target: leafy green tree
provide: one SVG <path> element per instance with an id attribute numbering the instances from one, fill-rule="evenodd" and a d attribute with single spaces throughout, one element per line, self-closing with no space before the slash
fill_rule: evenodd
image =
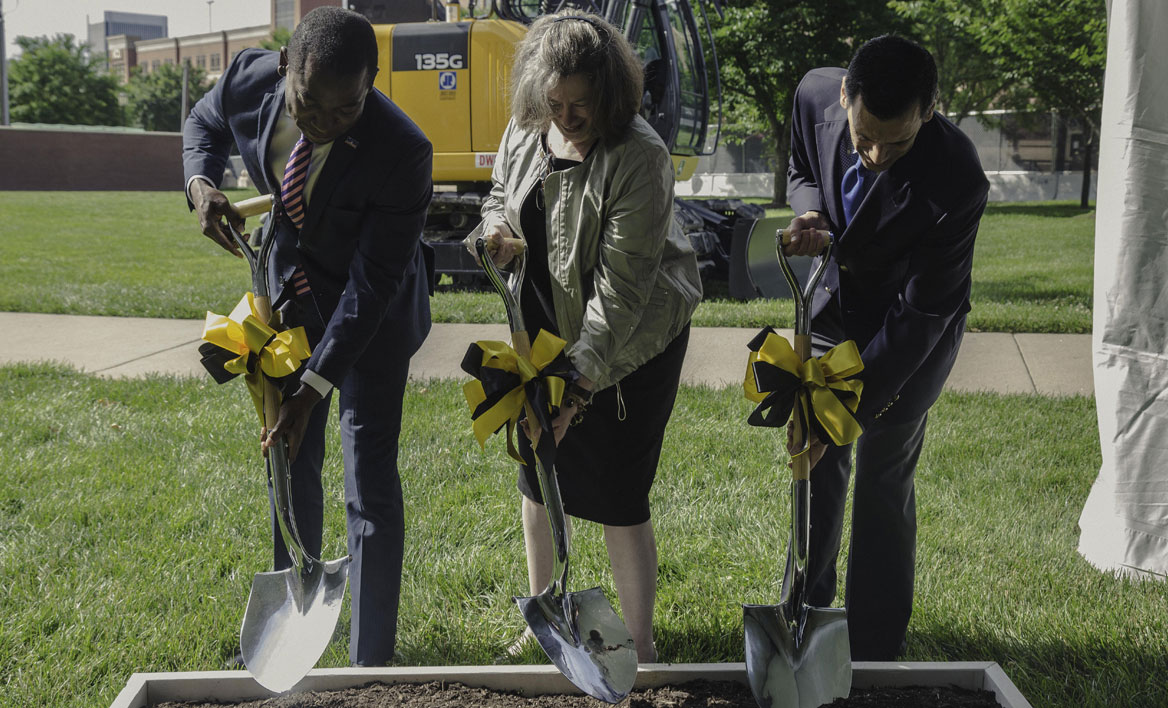
<path id="1" fill-rule="evenodd" d="M 737 0 L 729 4 L 721 21 L 715 20 L 714 34 L 725 98 L 727 134 L 731 140 L 762 133 L 773 151 L 774 181 L 773 205 L 786 205 L 786 172 L 790 146 L 790 116 L 794 91 L 805 73 L 813 68 L 824 66 L 846 66 L 855 48 L 871 37 L 887 32 L 900 30 L 906 23 L 883 3 L 866 0 Z"/>
<path id="2" fill-rule="evenodd" d="M 1088 208 L 1091 171 L 1100 127 L 1106 47 L 1106 9 L 1104 0 L 989 0 L 986 14 L 974 28 L 984 49 L 1005 81 L 1005 90 L 1000 99 L 1001 105 L 1019 109 L 1056 111 L 1063 119 L 1072 118 L 1085 128 L 1083 182 L 1080 203 L 1082 208 Z"/>
<path id="3" fill-rule="evenodd" d="M 136 125 L 150 131 L 182 131 L 182 90 L 183 72 L 181 66 L 174 64 L 163 64 L 154 72 L 145 72 L 136 66 L 125 88 L 127 117 Z M 193 106 L 210 87 L 206 79 L 206 72 L 202 67 L 190 66 L 188 77 L 188 95 L 189 105 Z"/>
<path id="4" fill-rule="evenodd" d="M 929 50 L 937 63 L 939 96 L 937 110 L 958 122 L 972 113 L 986 110 L 1006 86 L 1006 80 L 982 45 L 977 29 L 987 14 L 986 0 L 891 0 L 888 5 L 901 17 L 909 21 L 910 25 L 907 35 Z"/>
<path id="5" fill-rule="evenodd" d="M 123 113 L 118 101 L 118 80 L 105 71 L 102 56 L 87 56 L 86 44 L 77 44 L 72 34 L 58 34 L 54 38 L 18 36 L 15 41 L 21 49 L 21 54 L 9 62 L 10 115 L 13 122 L 119 126 L 124 124 Z"/>
<path id="6" fill-rule="evenodd" d="M 291 31 L 284 27 L 277 27 L 274 31 L 271 38 L 260 42 L 260 46 L 264 49 L 277 51 L 283 47 L 285 47 L 289 44 L 291 36 Z"/>

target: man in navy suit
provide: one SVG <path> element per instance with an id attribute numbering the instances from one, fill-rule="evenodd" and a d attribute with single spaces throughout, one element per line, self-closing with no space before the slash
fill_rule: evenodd
<path id="1" fill-rule="evenodd" d="M 286 389 L 277 424 L 267 433 L 264 448 L 285 437 L 292 458 L 293 508 L 307 552 L 320 558 L 323 510 L 321 478 L 326 422 L 333 390 L 337 388 L 344 462 L 352 605 L 350 658 L 357 665 L 384 665 L 394 654 L 404 531 L 397 455 L 402 403 L 410 359 L 430 330 L 429 276 L 420 239 L 431 194 L 431 144 L 405 114 L 372 85 L 377 69 L 377 43 L 371 26 L 359 13 L 323 6 L 305 16 L 282 51 L 245 50 L 235 58 L 215 87 L 195 105 L 184 128 L 184 166 L 189 200 L 207 237 L 239 256 L 222 220 L 243 225 L 218 186 L 233 141 L 259 191 L 280 196 L 267 237 L 275 238 L 271 267 L 272 307 L 280 312 L 285 326 L 305 325 L 314 352 L 296 381 Z M 288 554 L 273 522 L 276 569 L 290 567 Z"/>
<path id="2" fill-rule="evenodd" d="M 797 216 L 791 224 L 799 236 L 789 252 L 810 253 L 819 249 L 824 231 L 836 233 L 836 245 L 813 302 L 811 327 L 816 355 L 848 338 L 856 341 L 864 363 L 862 396 L 856 417 L 865 430 L 855 447 L 856 473 L 849 558 L 845 595 L 853 660 L 892 660 L 902 653 L 912 606 L 916 535 L 914 473 L 923 442 L 928 410 L 938 397 L 957 355 L 969 306 L 974 239 L 987 201 L 988 184 L 973 145 L 955 125 L 934 111 L 938 77 L 934 60 L 926 50 L 906 39 L 883 35 L 866 43 L 856 53 L 847 70 L 826 67 L 809 72 L 800 83 L 794 101 L 788 197 Z M 810 605 L 830 606 L 836 593 L 836 567 L 853 446 L 826 446 L 815 439 L 811 451 L 813 467 L 808 583 Z"/>

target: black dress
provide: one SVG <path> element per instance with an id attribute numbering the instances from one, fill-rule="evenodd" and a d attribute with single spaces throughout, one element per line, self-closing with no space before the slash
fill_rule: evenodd
<path id="1" fill-rule="evenodd" d="M 649 493 L 656 473 L 666 426 L 673 408 L 689 336 L 688 324 L 664 351 L 614 385 L 596 392 L 581 422 L 569 428 L 557 450 L 556 473 L 566 514 L 613 526 L 632 526 L 650 520 Z M 525 199 L 520 212 L 521 226 L 527 242 L 526 273 L 519 305 L 532 342 L 541 328 L 559 336 L 553 306 L 541 183 L 537 183 Z M 529 440 L 519 431 L 519 451 L 528 464 L 521 466 L 518 478 L 519 492 L 539 503 L 543 502 Z M 567 169 L 581 163 L 553 158 L 551 169 Z"/>

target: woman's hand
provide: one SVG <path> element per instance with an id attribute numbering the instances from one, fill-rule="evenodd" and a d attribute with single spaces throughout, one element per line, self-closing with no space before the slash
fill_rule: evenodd
<path id="1" fill-rule="evenodd" d="M 521 252 L 521 248 L 516 248 L 516 240 L 510 228 L 505 224 L 500 223 L 489 227 L 484 230 L 483 237 L 486 241 L 487 251 L 496 267 L 501 268 L 507 265 Z M 477 264 L 481 266 L 482 264 L 473 245 L 468 243 L 468 248 L 474 256 Z"/>
<path id="2" fill-rule="evenodd" d="M 576 415 L 578 408 L 574 401 L 564 401 L 560 407 L 558 415 L 552 419 L 552 429 L 556 445 L 561 442 L 571 424 L 572 418 Z M 537 447 L 540 436 L 543 431 L 538 427 L 533 431 L 529 425 L 529 419 L 525 416 L 520 422 L 523 432 L 530 441 L 533 449 Z"/>
<path id="3" fill-rule="evenodd" d="M 558 415 L 552 421 L 552 429 L 557 447 L 562 440 L 571 424 L 572 420 L 581 409 L 574 397 L 566 396 L 560 406 Z M 528 420 L 525 418 L 520 422 L 524 432 L 532 443 L 533 449 L 538 443 L 539 436 L 542 431 L 538 429 L 534 431 L 534 436 L 528 425 Z M 582 374 L 577 380 L 576 384 L 585 390 L 591 392 L 594 387 L 594 383 Z"/>
<path id="4" fill-rule="evenodd" d="M 574 401 L 565 401 L 559 410 L 559 414 L 552 420 L 553 431 L 556 444 L 559 445 L 566 433 L 571 423 L 573 417 L 577 414 L 578 408 Z"/>

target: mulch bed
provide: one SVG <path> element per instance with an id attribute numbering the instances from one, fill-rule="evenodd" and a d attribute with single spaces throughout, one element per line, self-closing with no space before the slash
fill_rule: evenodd
<path id="1" fill-rule="evenodd" d="M 604 708 L 610 704 L 588 697 L 556 695 L 527 697 L 514 693 L 469 687 L 456 683 L 433 682 L 424 684 L 374 684 L 336 691 L 310 692 L 236 703 L 158 703 L 152 708 L 215 708 L 230 704 L 242 708 Z M 897 687 L 891 688 L 853 689 L 851 697 L 830 703 L 831 708 L 999 708 L 992 692 L 945 687 Z M 714 682 L 701 680 L 681 685 L 634 691 L 619 708 L 758 708 L 748 687 L 734 682 Z"/>

